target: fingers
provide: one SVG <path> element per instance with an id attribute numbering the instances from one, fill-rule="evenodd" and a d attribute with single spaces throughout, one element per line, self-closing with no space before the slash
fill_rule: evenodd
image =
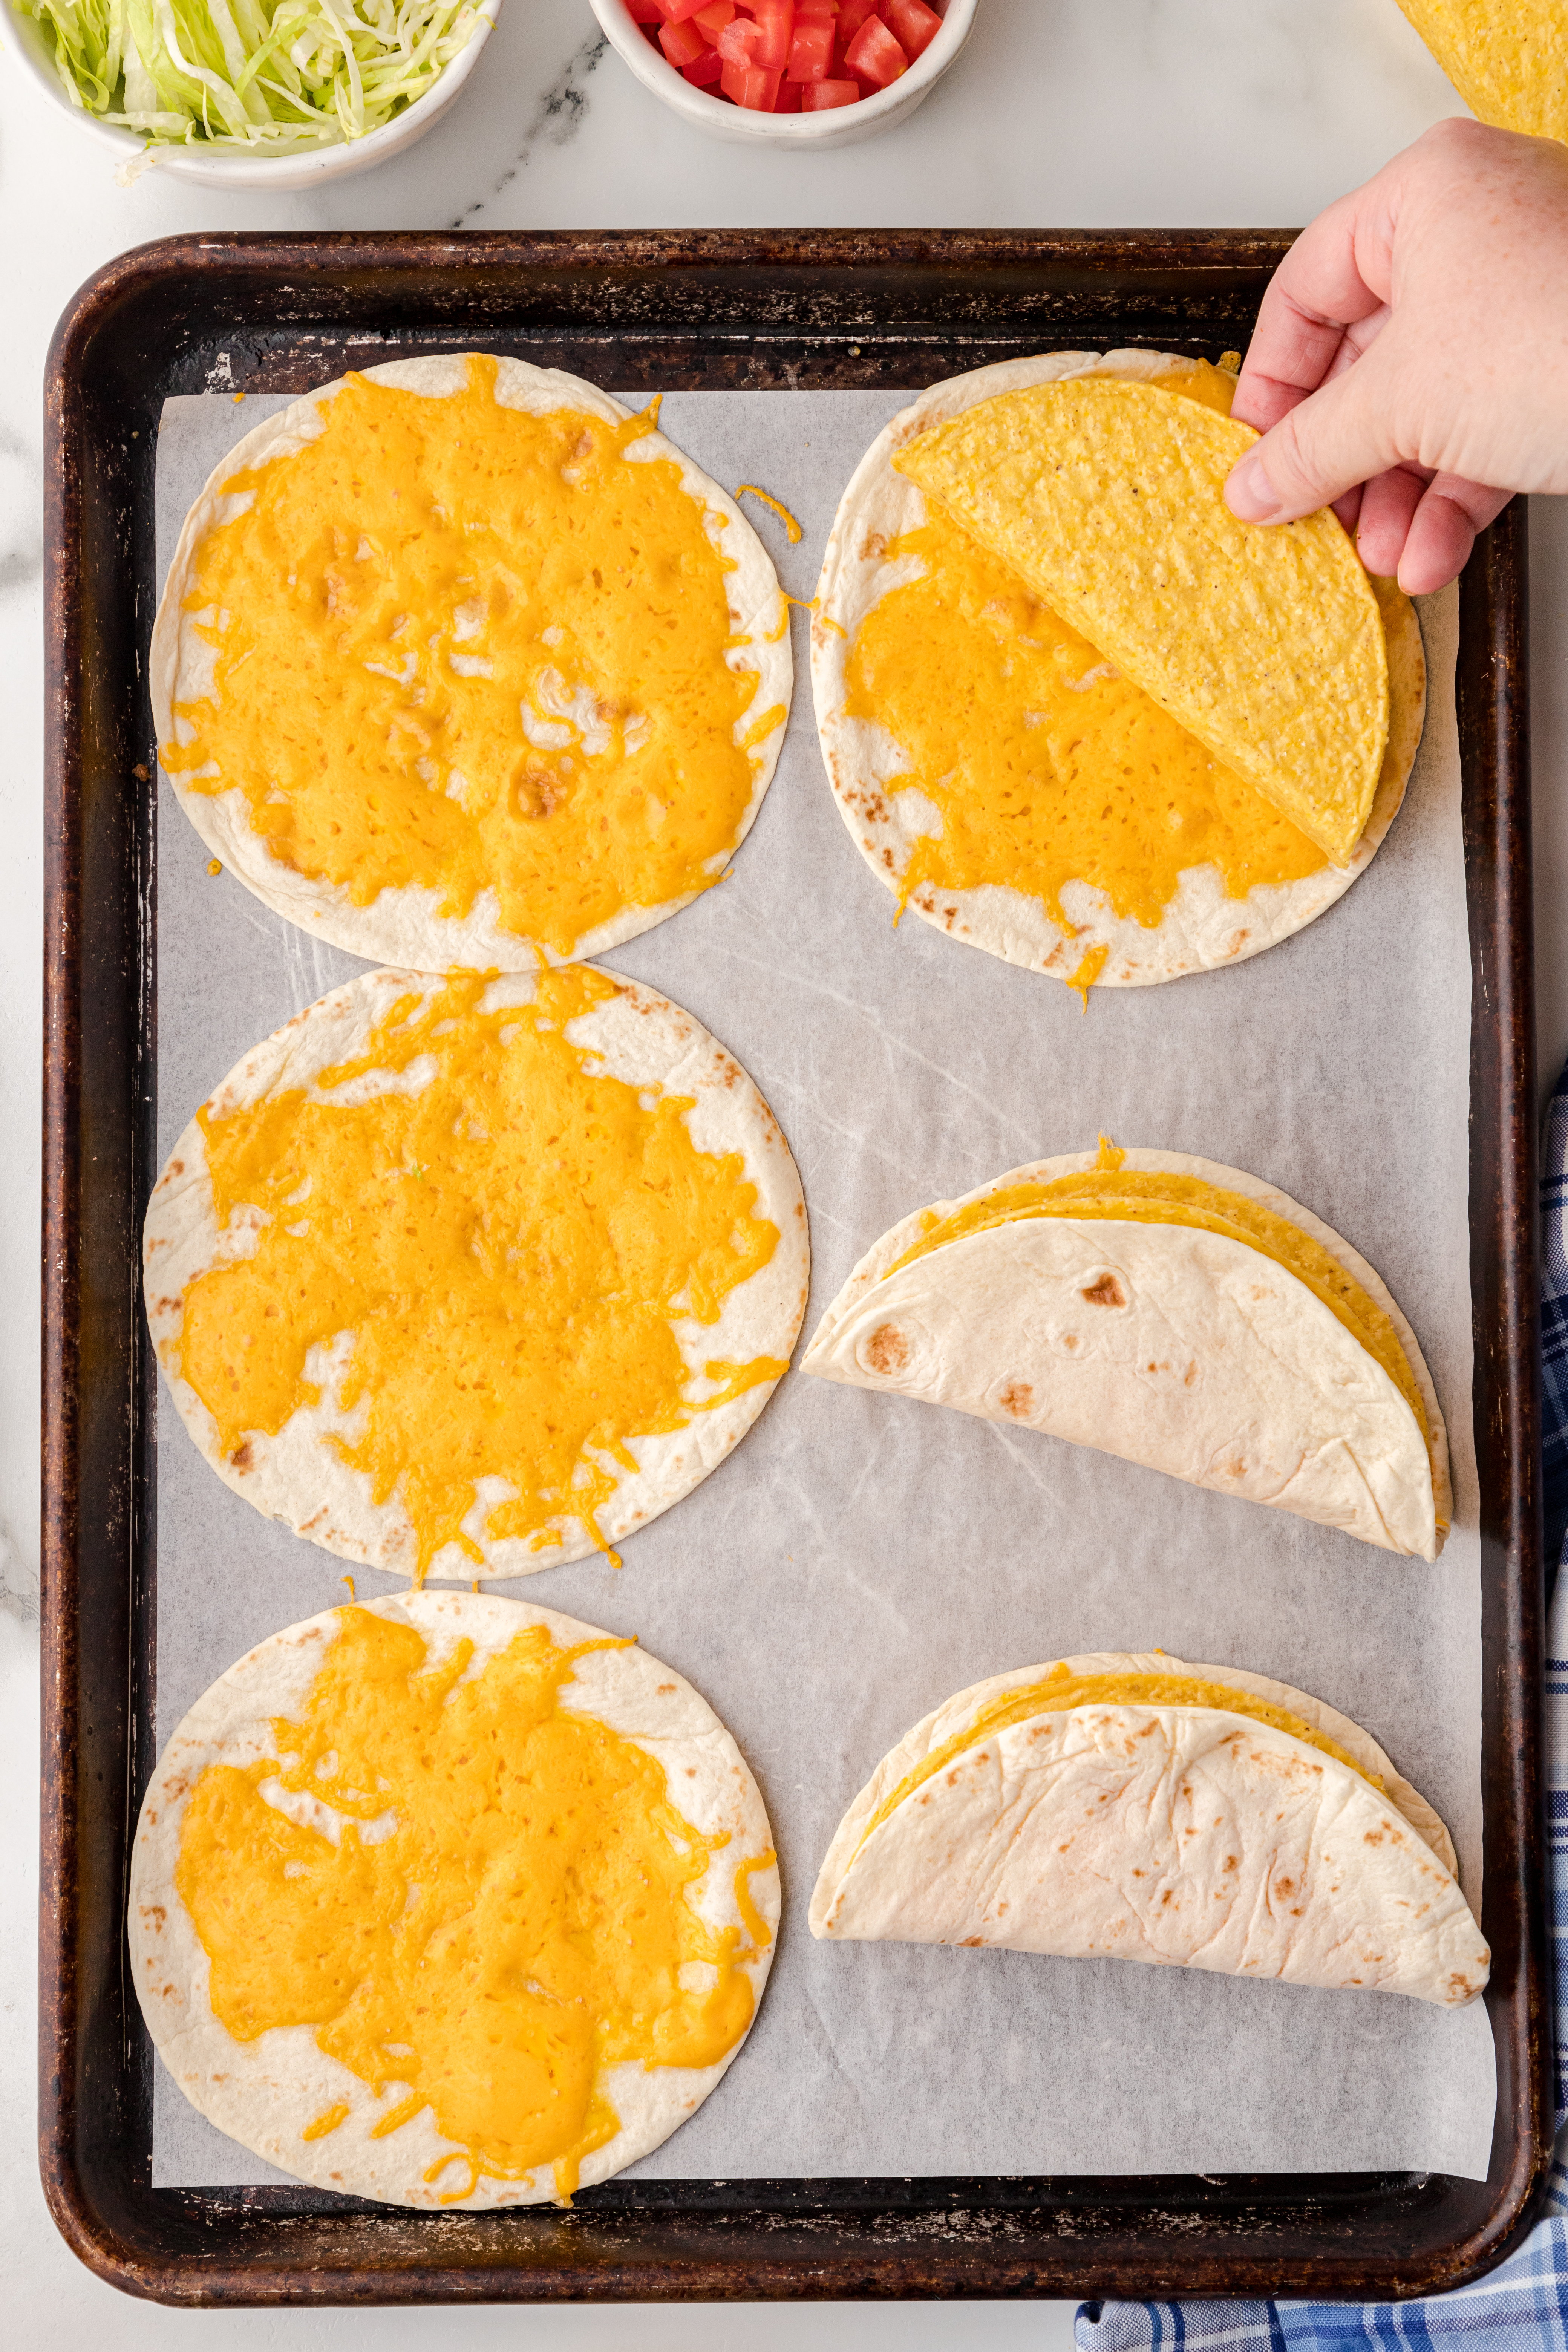
<path id="1" fill-rule="evenodd" d="M 1357 550 L 1368 572 L 1390 579 L 1397 573 L 1414 517 L 1431 478 L 1426 471 L 1401 466 L 1376 477 L 1364 487 L 1355 536 Z"/>
<path id="2" fill-rule="evenodd" d="M 1400 461 L 1388 420 L 1391 404 L 1382 395 L 1381 342 L 1366 357 L 1289 410 L 1233 470 L 1225 488 L 1230 509 L 1244 521 L 1269 523 L 1289 521 L 1330 504 Z"/>
<path id="3" fill-rule="evenodd" d="M 1398 584 L 1409 595 L 1429 594 L 1456 578 L 1468 557 L 1476 535 L 1497 517 L 1512 493 L 1495 490 L 1452 475 L 1438 475 L 1426 489 L 1415 510 L 1397 565 Z"/>
<path id="4" fill-rule="evenodd" d="M 1385 230 L 1388 208 L 1379 177 L 1331 206 L 1294 242 L 1266 291 L 1231 411 L 1240 420 L 1268 430 L 1332 373 L 1347 331 L 1387 310 L 1391 238 Z"/>

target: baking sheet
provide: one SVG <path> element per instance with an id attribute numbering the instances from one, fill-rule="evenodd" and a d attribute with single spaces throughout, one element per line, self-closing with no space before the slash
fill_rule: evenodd
<path id="1" fill-rule="evenodd" d="M 1152 1649 L 1263 1671 L 1319 1695 L 1368 1727 L 1449 1823 L 1472 1902 L 1480 1894 L 1480 1630 L 1467 1210 L 1470 987 L 1453 692 L 1457 593 L 1422 605 L 1432 690 L 1426 740 L 1403 814 L 1365 877 L 1304 934 L 1230 971 L 1079 999 L 894 912 L 842 826 L 818 759 L 800 614 L 795 711 L 774 784 L 726 884 L 605 961 L 688 1005 L 749 1067 L 785 1129 L 805 1184 L 815 1257 L 807 1333 L 868 1243 L 908 1209 L 1096 1136 L 1201 1154 L 1266 1176 L 1327 1219 L 1376 1265 L 1414 1324 L 1444 1403 L 1453 1456 L 1457 1525 L 1435 1567 L 1027 1432 L 791 1375 L 734 1455 L 690 1497 L 626 1544 L 620 1573 L 592 1559 L 498 1587 L 639 1639 L 696 1683 L 734 1731 L 763 1788 L 784 1874 L 778 1958 L 751 2041 L 715 2096 L 628 2179 L 1417 2169 L 1485 2178 L 1496 2097 L 1486 2013 L 1109 1962 L 811 1939 L 805 1915 L 816 1868 L 844 1807 L 903 1730 L 955 1690 L 996 1672 L 1083 1649 Z M 363 965 L 295 930 L 224 875 L 159 784 L 157 1127 L 160 1154 L 246 1048 Z M 338 1561 L 261 1517 L 210 1475 L 161 1395 L 156 1435 L 158 1744 L 206 1685 L 258 1639 L 344 1598 Z M 800 545 L 758 516 L 786 588 L 808 598 L 839 492 L 868 443 L 909 394 L 784 391 L 667 394 L 662 427 L 721 482 L 762 481 L 805 526 Z M 157 474 L 158 577 L 206 471 L 281 398 L 202 395 L 164 404 Z M 236 2185 L 284 2179 L 198 2117 L 158 2063 L 154 2105 L 153 2185 Z M 362 1599 L 400 1581 L 356 1570 Z"/>

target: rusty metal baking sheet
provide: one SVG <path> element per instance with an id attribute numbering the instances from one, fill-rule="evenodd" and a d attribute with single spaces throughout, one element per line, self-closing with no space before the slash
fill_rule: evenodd
<path id="1" fill-rule="evenodd" d="M 801 501 L 806 539 L 781 572 L 808 593 L 832 502 L 788 468 L 812 435 L 748 446 L 717 392 L 834 394 L 855 429 L 823 464 L 833 489 L 902 384 L 923 384 L 1011 352 L 1137 341 L 1205 352 L 1243 341 L 1281 232 L 208 236 L 125 255 L 85 288 L 60 323 L 48 379 L 49 730 L 46 1089 L 45 1740 L 40 2150 L 47 2192 L 72 2246 L 116 2284 L 182 2303 L 878 2294 L 1421 2294 L 1485 2268 L 1518 2239 L 1543 2187 L 1551 2149 L 1549 1978 L 1545 1969 L 1523 525 L 1511 509 L 1479 543 L 1458 597 L 1458 793 L 1415 792 L 1384 853 L 1331 916 L 1252 967 L 1144 992 L 1097 996 L 1087 1020 L 1061 990 L 956 947 L 891 912 L 845 835 L 819 772 L 803 677 L 791 745 L 733 881 L 611 960 L 689 1003 L 750 1064 L 800 1155 L 814 1216 L 815 1311 L 867 1240 L 911 1203 L 1108 1126 L 1255 1167 L 1330 1217 L 1386 1275 L 1427 1348 L 1458 1451 L 1473 1429 L 1473 1486 L 1461 1464 L 1461 1518 L 1479 1529 L 1479 1573 L 1451 1546 L 1436 1577 L 1347 1539 L 1141 1473 L 1111 1506 L 1105 1461 L 932 1411 L 791 1380 L 735 1458 L 628 1550 L 618 1580 L 592 1563 L 548 1573 L 521 1589 L 611 1626 L 637 1630 L 725 1713 L 763 1777 L 786 1864 L 787 1941 L 753 2040 L 715 2100 L 637 2176 L 584 2193 L 571 2212 L 414 2217 L 289 2185 L 154 2187 L 151 2051 L 126 2004 L 123 1869 L 159 1722 L 165 1731 L 218 1660 L 333 1596 L 336 1563 L 265 1527 L 212 1480 L 176 1428 L 153 1460 L 155 1381 L 136 1286 L 136 1231 L 169 1135 L 258 1032 L 354 967 L 291 965 L 281 928 L 223 878 L 174 812 L 159 835 L 143 680 L 155 593 L 153 446 L 170 397 L 293 393 L 376 358 L 483 346 L 667 394 L 666 423 L 720 478 L 759 480 Z M 889 1742 L 928 1704 L 1013 1657 L 1149 1640 L 1272 1668 L 1342 1705 L 1386 1741 L 1452 1822 L 1473 1885 L 1479 1828 L 1496 2122 L 1482 2179 L 1424 2169 L 1274 2172 L 1204 2164 L 1202 2141 L 1161 2110 L 1137 2170 L 1109 2169 L 1108 2112 L 1139 2113 L 1139 2064 L 1174 2073 L 1217 2047 L 1211 2002 L 1293 1990 L 1140 1969 L 868 1946 L 813 1948 L 805 1898 L 841 1805 Z M 1428 1063 L 1384 1055 L 1353 999 L 1384 971 L 1391 924 L 1413 989 L 1424 980 Z M 1113 2023 L 1062 2117 L 1041 2059 L 1064 2011 L 1100 2000 Z M 1174 1050 L 1151 1055 L 1142 1038 L 1177 1037 L 1181 999 L 1210 999 L 1235 1057 L 1204 1098 Z M 1478 1603 L 1483 1664 L 1478 1815 L 1462 1645 L 1420 1605 L 1450 1589 Z M 773 2084 L 805 2068 L 812 2089 L 747 2151 L 704 2138 L 731 2107 L 766 2124 Z M 1418 2119 L 1449 2132 L 1469 2105 L 1470 2137 L 1431 2158 L 1479 2169 L 1476 2073 Z M 896 2068 L 913 2047 L 954 2119 L 934 2147 Z M 1414 2004 L 1306 1994 L 1341 2036 Z M 1342 1117 L 1382 1091 L 1381 1174 L 1352 1150 Z M 216 985 L 183 915 L 220 902 L 229 909 Z M 919 1584 L 906 1532 L 928 1520 L 947 1546 L 944 1580 Z M 1463 1136 L 1453 1117 L 1467 983 L 1469 1034 L 1468 1251 Z M 1148 2032 L 1167 1974 L 1202 2033 Z M 1473 1415 L 1454 1302 L 1468 1265 L 1473 1314 Z M 1253 1531 L 1258 1575 L 1224 1558 L 1224 1518 Z M 810 1997 L 824 1963 L 851 1989 L 837 2020 Z M 1004 1519 L 981 1540 L 959 1498 L 996 1496 Z M 844 1105 L 867 1097 L 898 1112 L 846 1135 Z M 975 966 L 966 1027 L 948 1019 L 945 992 Z M 1341 1622 L 1381 1585 L 1409 1606 Z M 1428 614 L 1428 653 L 1447 666 L 1449 618 Z M 1134 1582 L 1163 1628 L 1128 1626 Z M 1018 2080 L 1054 2138 L 1024 2129 Z M 794 1748 L 780 1693 L 812 1720 Z M 836 2173 L 830 2135 L 868 2168 Z"/>

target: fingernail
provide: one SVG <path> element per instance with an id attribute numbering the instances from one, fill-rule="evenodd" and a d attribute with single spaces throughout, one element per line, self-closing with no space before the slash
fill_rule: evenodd
<path id="1" fill-rule="evenodd" d="M 1278 519 L 1284 510 L 1284 501 L 1277 495 L 1258 453 L 1253 450 L 1230 473 L 1224 488 L 1226 499 L 1233 513 L 1245 521 L 1266 524 Z"/>

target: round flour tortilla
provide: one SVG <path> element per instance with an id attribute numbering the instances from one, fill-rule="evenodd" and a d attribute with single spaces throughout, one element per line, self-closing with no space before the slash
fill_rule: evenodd
<path id="1" fill-rule="evenodd" d="M 309 1377 L 321 1387 L 319 1403 L 299 1407 L 276 1435 L 252 1432 L 232 1459 L 220 1448 L 215 1419 L 175 1365 L 186 1286 L 211 1269 L 253 1252 L 262 1213 L 240 1208 L 225 1231 L 217 1225 L 202 1127 L 194 1118 L 179 1138 L 153 1191 L 143 1229 L 144 1299 L 152 1336 L 178 1412 L 204 1456 L 227 1486 L 266 1514 L 348 1561 L 411 1576 L 416 1571 L 416 1533 L 398 1491 L 376 1503 L 369 1474 L 347 1465 L 331 1436 L 353 1436 L 357 1423 L 340 1400 L 352 1357 L 351 1334 L 311 1354 Z M 760 1092 L 733 1058 L 689 1013 L 640 984 L 605 971 L 617 992 L 567 1025 L 570 1042 L 600 1056 L 597 1070 L 645 1090 L 694 1098 L 684 1121 L 699 1151 L 741 1154 L 745 1179 L 757 1188 L 754 1213 L 776 1225 L 780 1237 L 770 1261 L 728 1294 L 716 1323 L 682 1322 L 672 1327 L 691 1375 L 700 1388 L 707 1362 L 790 1358 L 805 1314 L 809 1285 L 809 1246 L 802 1187 L 787 1143 Z M 437 996 L 445 983 L 427 975 L 394 970 L 371 972 L 316 1002 L 245 1056 L 203 1108 L 214 1118 L 312 1081 L 361 1052 L 400 998 Z M 613 1545 L 681 1499 L 719 1465 L 760 1414 L 777 1381 L 761 1381 L 669 1433 L 631 1439 L 636 1472 L 605 1458 L 618 1485 L 596 1516 L 603 1538 Z M 488 1536 L 482 1523 L 500 1495 L 477 1501 L 463 1528 L 483 1556 L 477 1563 L 454 1542 L 438 1552 L 426 1572 L 438 1579 L 513 1578 L 584 1558 L 602 1548 L 581 1519 L 561 1516 L 550 1523 L 563 1541 L 542 1551 L 523 1538 Z M 520 973 L 492 980 L 479 1009 L 532 1001 L 533 977 Z"/>
<path id="2" fill-rule="evenodd" d="M 440 891 L 420 886 L 384 888 L 370 906 L 355 907 L 347 886 L 305 877 L 273 858 L 239 787 L 216 796 L 191 790 L 184 775 L 168 775 L 172 788 L 204 844 L 265 904 L 314 935 L 369 961 L 431 972 L 462 966 L 507 971 L 595 957 L 640 934 L 692 902 L 694 890 L 658 905 L 630 907 L 580 938 L 567 956 L 502 927 L 493 889 L 481 892 L 466 917 L 442 915 Z M 210 695 L 216 657 L 184 605 L 194 586 L 195 551 L 215 528 L 245 509 L 254 493 L 226 494 L 227 480 L 309 445 L 325 429 L 323 412 L 346 381 L 340 377 L 297 401 L 246 435 L 215 469 L 186 517 L 163 587 L 151 645 L 149 688 L 158 743 L 184 740 L 174 706 Z M 752 827 L 774 771 L 785 731 L 793 685 L 792 656 L 778 579 L 763 542 L 730 496 L 657 431 L 629 445 L 628 461 L 669 460 L 679 466 L 683 488 L 705 511 L 705 526 L 734 567 L 727 575 L 733 635 L 749 640 L 727 656 L 731 668 L 758 675 L 749 714 L 762 714 L 776 704 L 785 714 L 766 736 L 752 743 L 752 793 L 732 841 L 710 864 L 719 874 Z M 618 424 L 635 413 L 597 387 L 568 373 L 499 356 L 494 396 L 499 404 L 540 415 L 567 409 Z M 361 372 L 367 380 L 438 400 L 464 387 L 468 354 L 390 362 Z M 742 714 L 733 731 L 739 743 L 755 719 Z"/>
<path id="3" fill-rule="evenodd" d="M 128 1929 L 133 1980 L 153 2041 L 185 2097 L 230 2137 L 295 2178 L 324 2189 L 428 2210 L 448 2202 L 423 2173 L 453 2149 L 427 2108 L 385 2137 L 373 2137 L 374 2124 L 405 2095 L 394 2084 L 381 2095 L 319 2046 L 311 2026 L 272 2028 L 247 2043 L 234 2039 L 209 2006 L 209 1960 L 174 1880 L 185 1807 L 199 1777 L 212 1765 L 245 1766 L 278 1753 L 271 1719 L 299 1713 L 337 1630 L 335 1610 L 288 1628 L 259 1644 L 205 1692 L 168 1742 L 144 1798 L 132 1860 Z M 752 1943 L 734 1897 L 734 1864 L 766 1852 L 773 1842 L 763 1798 L 731 1736 L 700 1696 L 675 1672 L 633 1645 L 580 1657 L 560 1695 L 561 1706 L 597 1718 L 648 1753 L 664 1770 L 670 1801 L 701 1835 L 730 1840 L 686 1898 L 712 1928 L 737 1927 L 742 1952 Z M 474 1643 L 473 1673 L 529 1627 L 541 1626 L 560 1648 L 604 1636 L 571 1618 L 499 1596 L 424 1592 L 372 1603 L 371 1613 L 414 1626 L 436 1667 L 464 1638 Z M 745 2036 L 717 2064 L 702 2069 L 617 2064 L 603 2083 L 621 2124 L 614 2139 L 582 2160 L 581 2185 L 601 2182 L 659 2146 L 714 2089 Z M 742 1963 L 759 2004 L 773 1950 L 782 1895 L 776 1864 L 752 1873 L 748 1890 L 770 1939 Z M 471 2195 L 450 2202 L 472 2209 L 541 2202 L 555 2196 L 551 2166 L 514 2180 L 480 2177 Z M 340 2103 L 349 2113 L 325 2137 L 303 2139 L 303 2127 Z"/>
<path id="4" fill-rule="evenodd" d="M 962 1197 L 911 1213 L 873 1244 L 826 1310 L 802 1360 L 802 1370 L 849 1384 L 912 1396 L 1114 1454 L 1193 1483 L 1335 1526 L 1381 1548 L 1433 1559 L 1440 1550 L 1453 1510 L 1446 1432 L 1434 1384 L 1409 1322 L 1374 1270 L 1341 1235 L 1289 1196 L 1249 1173 L 1187 1155 L 1129 1148 L 1124 1169 L 1188 1176 L 1251 1199 L 1307 1234 L 1344 1267 L 1389 1318 L 1410 1365 L 1427 1416 L 1428 1442 L 1390 1376 L 1305 1283 L 1269 1259 L 1269 1298 L 1258 1307 L 1256 1250 L 1205 1229 L 1092 1217 L 1024 1219 L 947 1244 L 893 1275 L 889 1271 L 937 1221 L 1015 1184 L 1043 1183 L 1096 1168 L 1095 1153 L 1062 1155 L 1012 1170 Z M 1083 1305 L 1108 1274 L 1118 1303 Z"/>
<path id="5" fill-rule="evenodd" d="M 1242 898 L 1226 896 L 1218 867 L 1207 863 L 1184 871 L 1177 895 L 1153 928 L 1115 913 L 1103 889 L 1074 880 L 1060 894 L 1076 931 L 1066 935 L 1039 899 L 1020 889 L 987 884 L 961 890 L 920 885 L 907 903 L 934 928 L 1012 962 L 1066 980 L 1098 949 L 1106 952 L 1093 986 L 1143 985 L 1246 960 L 1302 929 L 1338 899 L 1371 862 L 1399 810 L 1421 740 L 1426 707 L 1426 667 L 1415 608 L 1392 583 L 1374 583 L 1386 630 L 1391 699 L 1390 732 L 1372 814 L 1347 868 L 1327 866 L 1299 881 L 1256 887 Z M 909 765 L 903 749 L 887 729 L 847 715 L 847 666 L 858 630 L 880 598 L 919 574 L 919 559 L 889 555 L 889 547 L 929 518 L 926 499 L 890 462 L 894 452 L 917 435 L 984 400 L 1045 382 L 1105 374 L 1145 381 L 1194 363 L 1159 352 L 1055 352 L 999 363 L 938 384 L 893 419 L 867 452 L 843 495 L 825 554 L 812 627 L 812 672 L 816 719 L 826 766 L 841 814 L 858 849 L 885 887 L 899 897 L 913 843 L 939 821 L 919 789 L 891 790 Z"/>
<path id="6" fill-rule="evenodd" d="M 1300 1690 L 1237 1668 L 1189 1664 L 1160 1652 L 1077 1655 L 1061 1662 L 1072 1675 L 1164 1675 L 1218 1684 L 1271 1701 L 1329 1737 L 1384 1783 L 1381 1793 L 1339 1759 L 1259 1719 L 1212 1706 L 1106 1700 L 1036 1715 L 983 1738 L 911 1790 L 875 1828 L 874 1818 L 908 1776 L 1005 1692 L 1045 1682 L 1053 1666 L 1039 1664 L 972 1686 L 927 1717 L 885 1758 L 845 1816 L 820 1870 L 809 1919 L 816 1937 L 996 1946 L 1071 1958 L 1118 1958 L 1333 1988 L 1389 1990 L 1447 2007 L 1463 2006 L 1486 1986 L 1491 1957 L 1458 1886 L 1453 1844 L 1435 1811 L 1362 1728 Z"/>

